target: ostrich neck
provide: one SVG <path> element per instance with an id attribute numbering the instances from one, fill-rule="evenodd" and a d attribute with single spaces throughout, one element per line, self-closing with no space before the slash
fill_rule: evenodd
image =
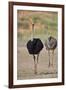
<path id="1" fill-rule="evenodd" d="M 34 35 L 35 31 L 34 28 L 34 24 L 32 27 L 32 41 L 34 39 Z"/>

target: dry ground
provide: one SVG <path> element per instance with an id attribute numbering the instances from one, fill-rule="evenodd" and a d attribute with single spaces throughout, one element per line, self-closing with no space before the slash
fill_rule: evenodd
<path id="1" fill-rule="evenodd" d="M 18 47 L 17 54 L 17 78 L 18 80 L 27 79 L 31 79 L 44 78 L 53 78 L 57 77 L 57 49 L 55 50 L 54 55 L 54 66 L 52 67 L 48 67 L 49 60 L 48 59 L 48 53 L 45 48 L 45 46 L 41 52 L 40 51 L 38 66 L 37 72 L 38 70 L 38 74 L 36 76 L 34 73 L 34 63 L 33 56 L 29 54 L 26 47 L 24 46 L 22 47 Z"/>

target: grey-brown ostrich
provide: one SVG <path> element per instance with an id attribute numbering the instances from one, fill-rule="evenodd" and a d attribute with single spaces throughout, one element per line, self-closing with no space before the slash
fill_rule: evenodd
<path id="1" fill-rule="evenodd" d="M 45 45 L 47 52 L 48 50 L 49 60 L 49 66 L 51 66 L 52 65 L 53 67 L 53 63 L 54 53 L 55 48 L 56 50 L 57 44 L 57 40 L 53 37 L 52 36 L 48 37 L 49 38 L 45 41 Z M 50 51 L 52 51 L 52 63 L 51 65 L 50 58 Z"/>
<path id="2" fill-rule="evenodd" d="M 32 40 L 29 40 L 27 43 L 27 47 L 29 54 L 33 55 L 34 63 L 34 67 L 35 71 L 34 71 L 36 75 L 37 73 L 37 67 L 39 55 L 41 50 L 42 50 L 43 46 L 43 45 L 42 41 L 38 38 L 34 38 L 34 24 L 32 24 L 32 34 L 33 32 Z M 36 58 L 37 55 L 37 60 Z"/>

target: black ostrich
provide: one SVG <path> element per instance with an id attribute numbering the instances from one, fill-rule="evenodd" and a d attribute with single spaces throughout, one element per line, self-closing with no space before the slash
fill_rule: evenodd
<path id="1" fill-rule="evenodd" d="M 56 50 L 57 44 L 57 40 L 53 37 L 52 36 L 48 37 L 48 38 L 45 42 L 45 46 L 47 51 L 48 49 L 49 61 L 49 67 L 51 64 L 53 67 L 53 63 L 54 53 L 55 48 Z M 50 51 L 52 51 L 52 64 L 50 62 Z"/>
<path id="2" fill-rule="evenodd" d="M 32 24 L 33 37 L 33 39 L 28 41 L 27 43 L 27 47 L 29 54 L 33 55 L 34 62 L 35 74 L 37 74 L 37 66 L 39 55 L 39 54 L 43 47 L 43 45 L 42 41 L 38 38 L 34 38 L 34 24 Z M 37 56 L 37 61 L 36 58 L 36 54 Z"/>

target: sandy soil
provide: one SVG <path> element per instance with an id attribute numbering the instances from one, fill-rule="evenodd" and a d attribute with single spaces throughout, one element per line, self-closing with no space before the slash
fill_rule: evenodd
<path id="1" fill-rule="evenodd" d="M 37 70 L 38 72 L 36 76 L 34 73 L 34 63 L 33 56 L 29 54 L 27 48 L 25 47 L 18 47 L 17 54 L 17 79 L 19 80 L 26 79 L 30 79 L 45 78 L 53 78 L 57 77 L 57 48 L 54 53 L 54 58 L 53 63 L 54 63 L 53 67 L 51 66 L 52 67 L 48 67 L 49 62 L 48 53 L 46 49 L 44 47 L 43 50 L 40 52 L 38 66 Z M 52 56 L 51 57 L 52 59 Z"/>

